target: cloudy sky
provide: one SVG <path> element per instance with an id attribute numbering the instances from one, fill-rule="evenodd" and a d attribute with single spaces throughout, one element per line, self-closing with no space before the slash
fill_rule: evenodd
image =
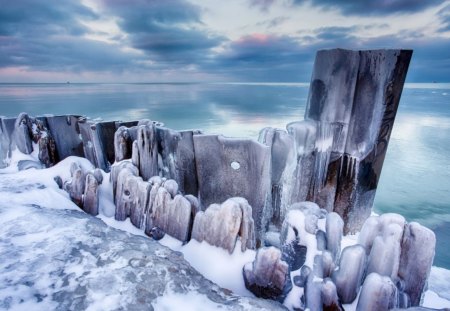
<path id="1" fill-rule="evenodd" d="M 236 81 L 309 82 L 315 50 L 338 47 L 357 49 L 382 48 L 410 48 L 415 50 L 408 77 L 408 82 L 450 82 L 450 0 L 206 0 L 0 0 L 0 82 L 131 82 Z"/>

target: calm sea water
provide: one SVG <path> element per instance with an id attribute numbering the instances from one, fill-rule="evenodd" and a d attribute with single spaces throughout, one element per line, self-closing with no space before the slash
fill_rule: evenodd
<path id="1" fill-rule="evenodd" d="M 0 115 L 15 116 L 23 110 L 31 115 L 54 114 L 78 114 L 106 120 L 126 120 L 147 118 L 163 122 L 166 126 L 176 129 L 201 129 L 209 133 L 222 133 L 229 136 L 246 136 L 256 138 L 260 129 L 267 126 L 284 128 L 286 123 L 303 119 L 309 84 L 0 84 Z M 375 203 L 375 211 L 379 213 L 394 212 L 404 215 L 408 221 L 417 221 L 433 229 L 437 236 L 437 250 L 434 265 L 450 268 L 450 249 L 446 244 L 450 239 L 450 84 L 410 84 L 405 86 L 382 173 Z"/>

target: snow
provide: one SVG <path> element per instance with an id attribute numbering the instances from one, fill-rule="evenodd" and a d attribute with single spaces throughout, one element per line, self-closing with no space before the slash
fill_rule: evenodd
<path id="1" fill-rule="evenodd" d="M 450 301 L 446 299 L 441 297 L 436 293 L 430 290 L 428 290 L 427 292 L 426 290 L 423 300 L 423 306 L 430 308 L 437 308 L 441 309 L 446 308 L 450 308 Z M 447 286 L 447 294 L 450 290 Z"/>
<path id="2" fill-rule="evenodd" d="M 245 288 L 242 272 L 243 266 L 249 262 L 253 262 L 256 252 L 252 250 L 241 251 L 241 241 L 237 242 L 234 252 L 230 255 L 227 250 L 210 245 L 204 241 L 201 243 L 193 239 L 179 250 L 183 253 L 185 259 L 198 271 L 204 276 L 220 286 L 230 290 L 234 293 L 243 296 L 254 296 Z"/>
<path id="3" fill-rule="evenodd" d="M 188 243 L 184 245 L 178 240 L 171 237 L 166 234 L 159 242 L 175 251 L 179 251 L 183 253 L 185 259 L 198 271 L 205 277 L 222 287 L 230 290 L 234 293 L 243 296 L 253 296 L 253 294 L 246 289 L 242 274 L 243 267 L 246 263 L 254 261 L 256 254 L 254 250 L 241 251 L 241 243 L 238 239 L 233 253 L 229 254 L 227 250 L 213 246 L 204 241 L 201 243 L 193 239 Z"/>
<path id="4" fill-rule="evenodd" d="M 51 293 L 62 287 L 63 280 L 45 273 L 36 278 L 37 272 L 64 267 L 65 273 L 81 277 L 87 267 L 94 267 L 98 258 L 93 258 L 91 254 L 85 252 L 82 262 L 71 262 L 69 251 L 73 249 L 75 241 L 87 238 L 78 236 L 76 231 L 62 239 L 63 228 L 48 225 L 51 221 L 40 214 L 36 209 L 43 208 L 81 211 L 69 198 L 68 194 L 57 186 L 54 177 L 59 175 L 64 182 L 70 178 L 70 164 L 76 160 L 86 171 L 94 168 L 86 158 L 69 157 L 51 168 L 41 170 L 31 169 L 18 172 L 17 163 L 21 160 L 36 160 L 37 154 L 25 155 L 17 151 L 13 152 L 9 167 L 0 170 L 0 225 L 2 229 L 20 225 L 21 219 L 34 217 L 35 221 L 27 230 L 34 233 L 23 236 L 19 235 L 0 239 L 0 310 L 11 308 L 15 310 L 52 310 L 57 306 L 51 299 Z M 256 252 L 250 249 L 242 253 L 239 240 L 233 253 L 229 254 L 226 250 L 193 240 L 185 244 L 167 235 L 159 243 L 183 254 L 185 259 L 200 273 L 220 286 L 243 296 L 253 296 L 245 287 L 242 275 L 242 268 L 245 264 L 254 260 Z M 95 272 L 100 280 L 114 284 L 114 289 L 104 291 L 92 285 L 89 290 L 89 310 L 98 310 L 120 305 L 123 298 L 119 293 L 120 280 L 111 276 L 109 271 L 119 269 L 128 263 L 118 260 Z M 218 305 L 199 293 L 181 294 L 166 288 L 166 293 L 153 302 L 153 309 L 158 310 L 184 310 L 217 309 Z M 450 270 L 433 266 L 429 280 L 429 286 L 423 301 L 423 306 L 433 308 L 450 308 Z M 128 218 L 125 222 L 116 221 L 113 216 L 115 211 L 109 174 L 103 172 L 103 181 L 99 188 L 100 202 L 100 213 L 97 217 L 111 227 L 139 236 L 145 236 L 143 231 L 133 226 Z M 294 291 L 289 294 L 284 303 L 291 310 L 299 305 L 298 298 L 303 290 L 294 286 Z M 306 231 L 301 233 L 309 249 L 316 250 L 316 239 Z M 358 235 L 343 236 L 341 249 L 357 243 Z M 304 224 L 303 213 L 292 213 L 292 223 Z M 48 256 L 58 257 L 60 267 L 49 267 Z M 62 253 L 54 252 L 43 246 L 48 244 L 57 249 L 66 249 Z M 307 263 L 312 267 L 315 251 L 308 254 Z M 19 253 L 11 253 L 10 247 L 5 241 L 20 249 Z M 9 280 L 13 280 L 21 278 L 30 282 L 12 284 Z M 346 310 L 355 310 L 356 302 L 344 306 Z M 72 281 L 65 285 L 73 289 L 77 285 Z M 34 265 L 35 274 L 29 272 L 29 265 Z M 104 287 L 104 283 L 98 283 L 98 287 Z M 80 226 L 84 220 L 77 220 Z M 325 226 L 319 222 L 319 228 Z M 68 222 L 66 226 L 74 226 Z M 55 287 L 49 292 L 51 285 Z M 295 271 L 291 276 L 297 275 Z"/>
<path id="5" fill-rule="evenodd" d="M 191 292 L 185 294 L 177 293 L 169 289 L 168 291 L 167 289 L 163 296 L 157 298 L 155 302 L 151 304 L 155 311 L 167 311 L 180 310 L 187 311 L 210 310 L 219 310 L 223 309 L 221 305 L 215 303 L 210 300 L 204 295 Z"/>

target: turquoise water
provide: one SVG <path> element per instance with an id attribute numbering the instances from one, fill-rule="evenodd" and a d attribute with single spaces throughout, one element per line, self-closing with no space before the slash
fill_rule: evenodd
<path id="1" fill-rule="evenodd" d="M 229 136 L 247 136 L 255 138 L 261 128 L 268 126 L 284 128 L 285 123 L 303 119 L 309 84 L 230 84 L 0 84 L 0 115 L 15 116 L 24 111 L 31 115 L 54 114 L 78 114 L 106 120 L 124 120 L 148 118 L 163 122 L 166 126 L 176 129 L 201 129 L 209 133 L 222 133 Z M 434 265 L 450 268 L 450 248 L 445 246 L 450 239 L 450 84 L 410 84 L 405 86 L 382 173 L 375 203 L 375 212 L 396 212 L 402 214 L 410 221 L 417 221 L 433 229 L 437 235 L 438 242 Z"/>

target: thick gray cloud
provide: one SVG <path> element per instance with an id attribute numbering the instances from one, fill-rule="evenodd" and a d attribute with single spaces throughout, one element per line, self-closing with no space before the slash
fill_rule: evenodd
<path id="1" fill-rule="evenodd" d="M 317 50 L 334 48 L 361 49 L 380 49 L 389 48 L 396 49 L 400 48 L 413 49 L 414 53 L 407 79 L 410 82 L 428 82 L 432 81 L 449 82 L 450 62 L 450 39 L 436 40 L 432 38 L 420 37 L 412 38 L 411 34 L 400 33 L 393 35 L 383 36 L 367 39 L 362 39 L 354 35 L 355 31 L 359 26 L 351 27 L 326 27 L 318 29 L 311 35 L 295 37 L 268 35 L 247 36 L 229 44 L 226 51 L 216 56 L 214 63 L 210 64 L 209 70 L 216 70 L 240 80 L 259 81 L 302 82 L 308 82 L 310 78 L 314 57 Z"/>
<path id="2" fill-rule="evenodd" d="M 281 82 L 292 81 L 308 81 L 314 55 L 309 48 L 301 46 L 295 38 L 288 36 L 281 36 L 257 34 L 243 37 L 238 40 L 228 43 L 226 50 L 219 54 L 215 55 L 214 59 L 207 68 L 208 70 L 219 71 L 238 80 L 263 81 L 277 81 Z"/>
<path id="3" fill-rule="evenodd" d="M 306 4 L 316 6 L 326 10 L 329 9 L 337 9 L 345 14 L 371 16 L 376 15 L 383 15 L 409 13 L 419 12 L 429 7 L 438 5 L 444 2 L 446 0 L 285 0 L 284 3 L 288 5 L 301 5 Z M 272 5 L 273 5 L 277 2 L 273 0 L 248 0 L 251 7 L 257 7 L 263 11 L 268 11 Z"/>
<path id="4" fill-rule="evenodd" d="M 58 34 L 81 35 L 87 31 L 86 27 L 81 24 L 77 19 L 81 17 L 85 19 L 94 19 L 97 17 L 95 13 L 75 0 L 59 1 L 44 1 L 24 0 L 16 1 L 0 0 L 0 36 L 20 36 L 25 37 L 51 35 Z"/>
<path id="5" fill-rule="evenodd" d="M 403 13 L 410 13 L 419 12 L 429 7 L 438 5 L 444 2 L 446 0 L 307 0 L 309 1 L 301 0 L 294 0 L 294 3 L 301 4 L 308 2 L 314 5 L 319 6 L 325 9 L 330 8 L 336 8 L 347 14 L 366 15 L 385 15 Z"/>
<path id="6" fill-rule="evenodd" d="M 253 34 L 232 40 L 210 32 L 202 22 L 202 12 L 200 8 L 184 0 L 131 0 L 102 0 L 99 14 L 75 0 L 47 2 L 32 0 L 8 1 L 0 0 L 0 68 L 19 66 L 31 70 L 61 72 L 117 72 L 126 71 L 142 73 L 156 71 L 190 72 L 223 77 L 235 81 L 307 82 L 310 78 L 315 52 L 320 49 L 340 47 L 354 49 L 387 48 L 413 48 L 415 52 L 407 81 L 449 81 L 450 63 L 450 40 L 443 37 L 426 38 L 419 32 L 395 33 L 388 36 L 362 38 L 355 35 L 368 27 L 384 27 L 384 25 L 339 27 L 324 27 L 288 35 L 276 34 Z M 86 35 L 93 32 L 81 22 L 86 20 L 94 22 L 101 19 L 100 15 L 115 18 L 123 34 L 114 39 L 118 42 L 113 44 L 87 39 Z M 436 19 L 442 23 L 441 31 L 449 31 L 450 19 L 450 5 L 438 12 Z M 289 19 L 289 15 L 266 19 L 266 23 L 259 25 L 265 30 Z M 272 0 L 253 0 L 252 5 L 271 6 Z M 397 1 L 380 1 L 377 5 L 380 13 L 382 4 L 393 6 Z M 131 47 L 144 53 L 127 53 L 122 47 Z M 396 12 L 407 12 L 398 0 Z M 341 6 L 343 11 L 351 1 L 342 1 Z M 412 1 L 410 11 L 421 6 Z M 322 6 L 328 0 L 313 0 Z"/>
<path id="7" fill-rule="evenodd" d="M 107 11 L 120 18 L 119 22 L 120 28 L 128 34 L 130 43 L 134 48 L 145 51 L 149 55 L 150 59 L 162 62 L 166 62 L 189 65 L 199 63 L 208 57 L 209 50 L 222 42 L 223 38 L 201 29 L 202 25 L 200 17 L 201 13 L 200 9 L 184 0 L 167 0 L 163 1 L 155 0 L 133 0 L 129 1 L 113 0 L 104 0 L 104 6 Z"/>
<path id="8" fill-rule="evenodd" d="M 115 45 L 87 39 L 83 37 L 90 31 L 80 20 L 94 21 L 98 18 L 97 14 L 76 0 L 54 1 L 48 2 L 44 1 L 26 0 L 14 1 L 0 0 L 0 56 L 0 67 L 23 66 L 33 70 L 48 71 L 70 71 L 74 72 L 89 71 L 122 71 L 139 59 L 132 59 Z"/>

